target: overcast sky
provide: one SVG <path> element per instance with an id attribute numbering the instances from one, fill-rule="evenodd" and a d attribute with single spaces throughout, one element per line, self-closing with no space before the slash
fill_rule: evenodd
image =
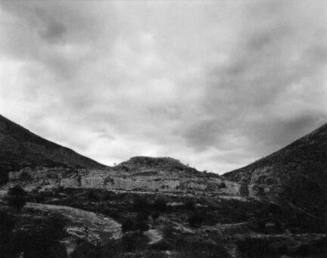
<path id="1" fill-rule="evenodd" d="M 111 165 L 137 155 L 172 156 L 199 169 L 221 173 L 247 164 L 285 145 L 327 121 L 327 0 L 280 1 L 276 0 L 177 1 L 1 1 L 0 14 L 0 113 L 44 137 L 69 147 L 100 162 Z"/>

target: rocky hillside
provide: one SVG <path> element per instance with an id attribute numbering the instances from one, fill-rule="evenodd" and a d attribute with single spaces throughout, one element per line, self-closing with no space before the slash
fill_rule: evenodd
<path id="1" fill-rule="evenodd" d="M 28 130 L 20 126 L 0 115 L 0 183 L 6 182 L 8 171 L 15 170 L 25 167 L 45 166 L 48 167 L 63 166 L 68 167 L 103 168 L 104 166 L 65 147 L 58 145 L 34 134 Z"/>
<path id="2" fill-rule="evenodd" d="M 282 149 L 245 167 L 225 174 L 224 178 L 240 183 L 243 195 L 247 195 L 280 203 L 285 203 L 312 215 L 322 220 L 325 220 L 327 208 L 327 124 L 326 124 Z"/>
<path id="3" fill-rule="evenodd" d="M 31 190 L 38 187 L 46 187 L 83 188 L 92 188 L 119 191 L 154 192 L 170 194 L 194 194 L 217 195 L 239 195 L 239 184 L 225 179 L 215 174 L 201 172 L 183 164 L 177 160 L 170 158 L 134 157 L 114 167 L 108 167 L 105 169 L 73 169 L 60 167 L 56 168 L 38 167 L 33 169 L 29 168 L 24 168 L 9 173 L 9 182 L 7 186 L 18 184 L 23 185 L 27 189 Z"/>
<path id="4" fill-rule="evenodd" d="M 178 160 L 168 157 L 162 157 L 154 158 L 156 157 L 137 156 L 130 159 L 126 161 L 121 163 L 114 168 L 117 170 L 123 170 L 127 172 L 135 173 L 155 171 L 164 171 L 167 173 L 177 173 L 180 175 L 190 175 L 188 176 L 197 175 L 200 172 L 195 169 L 183 164 Z"/>

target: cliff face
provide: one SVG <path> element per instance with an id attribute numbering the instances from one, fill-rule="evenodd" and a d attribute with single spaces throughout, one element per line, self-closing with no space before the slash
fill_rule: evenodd
<path id="1" fill-rule="evenodd" d="M 281 203 L 287 203 L 321 218 L 325 216 L 327 209 L 327 124 L 310 133 L 282 149 L 245 167 L 225 174 L 225 178 L 242 184 L 242 193 L 249 196 L 273 201 Z"/>
<path id="2" fill-rule="evenodd" d="M 14 170 L 26 167 L 44 166 L 51 167 L 59 166 L 93 168 L 101 168 L 105 167 L 95 161 L 81 155 L 80 155 L 72 150 L 49 141 L 38 136 L 0 115 L 0 184 L 6 181 L 8 172 Z"/>

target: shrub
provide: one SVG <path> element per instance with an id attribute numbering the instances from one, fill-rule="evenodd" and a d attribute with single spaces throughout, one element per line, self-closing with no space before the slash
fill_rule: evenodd
<path id="1" fill-rule="evenodd" d="M 138 212 L 136 217 L 136 221 L 147 221 L 149 217 L 149 213 L 146 211 L 142 211 Z"/>
<path id="2" fill-rule="evenodd" d="M 11 216 L 5 212 L 4 211 L 0 211 L 0 234 L 7 234 L 11 232 L 15 225 L 15 221 L 12 216 Z M 1 241 L 1 237 L 0 239 Z"/>
<path id="3" fill-rule="evenodd" d="M 134 223 L 132 219 L 129 218 L 125 220 L 122 225 L 122 229 L 123 233 L 134 230 Z"/>
<path id="4" fill-rule="evenodd" d="M 13 236 L 12 232 L 14 228 L 15 224 L 15 219 L 4 211 L 0 211 L 0 258 L 11 258 L 16 257 L 17 253 L 14 244 L 12 240 Z"/>
<path id="5" fill-rule="evenodd" d="M 15 250 L 19 253 L 24 252 L 24 257 L 29 258 L 54 257 L 50 255 L 61 253 L 65 255 L 65 251 L 62 245 L 58 240 L 61 239 L 65 236 L 64 228 L 65 224 L 65 220 L 60 215 L 54 215 L 48 218 L 43 218 L 35 220 L 31 220 L 28 225 L 18 230 L 15 234 L 13 242 L 14 242 Z M 59 256 L 62 257 L 67 257 L 65 256 Z"/>
<path id="6" fill-rule="evenodd" d="M 20 174 L 19 178 L 20 180 L 25 181 L 31 181 L 32 179 L 31 175 L 27 172 L 25 171 L 24 171 Z"/>
<path id="7" fill-rule="evenodd" d="M 90 191 L 89 191 L 87 195 L 87 199 L 94 202 L 100 201 L 100 198 L 97 193 L 93 190 L 92 190 Z"/>
<path id="8" fill-rule="evenodd" d="M 160 214 L 159 212 L 153 212 L 151 215 L 152 219 L 155 220 L 159 218 Z"/>
<path id="9" fill-rule="evenodd" d="M 241 254 L 241 258 L 260 258 L 264 257 L 269 258 L 275 258 L 280 257 L 277 251 L 271 247 L 270 246 L 270 240 L 264 239 L 254 239 L 248 238 L 237 242 L 237 246 Z"/>
<path id="10" fill-rule="evenodd" d="M 65 233 L 64 230 L 66 223 L 66 221 L 64 217 L 60 215 L 52 215 L 45 223 L 45 230 L 51 236 L 53 240 L 57 240 L 63 237 Z"/>
<path id="11" fill-rule="evenodd" d="M 134 232 L 132 233 L 123 234 L 125 235 L 122 237 L 122 249 L 129 252 L 134 251 L 137 249 L 141 249 L 139 250 L 145 249 L 146 244 L 148 240 L 142 233 L 136 232 Z"/>
<path id="12" fill-rule="evenodd" d="M 169 243 L 168 241 L 162 240 L 160 242 L 156 243 L 151 246 L 151 249 L 158 250 L 163 250 L 161 251 L 167 250 L 171 250 L 172 248 L 172 247 Z"/>
<path id="13" fill-rule="evenodd" d="M 149 215 L 148 213 L 143 211 L 144 212 L 139 212 L 136 217 L 134 221 L 130 218 L 127 219 L 123 222 L 122 226 L 122 230 L 125 234 L 125 232 L 139 230 L 143 232 L 149 229 L 148 221 Z"/>
<path id="14" fill-rule="evenodd" d="M 226 188 L 227 187 L 225 182 L 221 182 L 219 185 L 219 188 Z"/>
<path id="15" fill-rule="evenodd" d="M 192 212 L 195 208 L 195 202 L 193 200 L 190 200 L 186 201 L 184 205 L 185 209 L 190 210 L 192 210 Z"/>
<path id="16" fill-rule="evenodd" d="M 26 198 L 27 194 L 21 186 L 17 185 L 14 187 L 9 189 L 7 194 L 7 198 L 8 204 L 10 207 L 15 208 L 17 212 L 20 212 L 26 203 Z"/>
<path id="17" fill-rule="evenodd" d="M 71 258 L 91 258 L 100 257 L 100 252 L 99 248 L 94 246 L 91 244 L 87 242 L 81 242 L 76 248 L 71 255 Z"/>
<path id="18" fill-rule="evenodd" d="M 162 199 L 163 198 L 158 198 L 153 204 L 153 208 L 154 210 L 163 212 L 166 211 L 167 207 L 167 203 L 166 200 Z"/>
<path id="19" fill-rule="evenodd" d="M 178 252 L 176 257 L 179 258 L 199 258 L 197 257 L 206 258 L 230 258 L 230 256 L 224 247 L 220 244 L 213 242 L 209 241 L 195 240 L 188 241 L 184 238 L 179 238 L 176 243 L 176 245 Z"/>
<path id="20" fill-rule="evenodd" d="M 149 230 L 149 226 L 146 221 L 137 221 L 135 225 L 135 229 L 142 231 L 142 232 L 145 231 Z"/>
<path id="21" fill-rule="evenodd" d="M 134 198 L 133 203 L 133 210 L 136 211 L 143 211 L 149 208 L 149 204 L 147 200 L 144 197 L 138 196 Z"/>
<path id="22" fill-rule="evenodd" d="M 149 213 L 145 211 L 141 211 L 143 212 L 139 212 L 136 217 L 135 228 L 136 230 L 145 231 L 149 229 L 148 221 L 149 215 Z"/>
<path id="23" fill-rule="evenodd" d="M 200 224 L 202 224 L 204 220 L 204 216 L 201 214 L 197 212 L 193 213 L 189 218 L 188 221 L 190 226 L 193 227 L 198 227 L 202 225 Z"/>

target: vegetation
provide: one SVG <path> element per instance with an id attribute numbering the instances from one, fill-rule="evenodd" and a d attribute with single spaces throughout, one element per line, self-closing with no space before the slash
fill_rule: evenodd
<path id="1" fill-rule="evenodd" d="M 17 185 L 14 187 L 9 189 L 7 196 L 8 205 L 15 209 L 16 209 L 17 212 L 20 212 L 24 206 L 26 202 L 26 198 L 27 194 L 21 186 Z"/>
<path id="2" fill-rule="evenodd" d="M 188 220 L 190 226 L 193 227 L 198 227 L 202 225 L 200 224 L 202 224 L 204 220 L 204 216 L 201 213 L 197 212 L 193 212 L 195 213 L 191 214 Z"/>
<path id="3" fill-rule="evenodd" d="M 66 235 L 63 229 L 66 222 L 62 217 L 58 216 L 41 217 L 39 216 L 30 216 L 26 214 L 23 216 L 11 214 L 10 211 L 0 211 L 0 258 L 18 258 L 23 253 L 25 258 L 42 258 L 46 257 L 57 258 L 67 258 L 65 247 L 58 241 Z"/>

